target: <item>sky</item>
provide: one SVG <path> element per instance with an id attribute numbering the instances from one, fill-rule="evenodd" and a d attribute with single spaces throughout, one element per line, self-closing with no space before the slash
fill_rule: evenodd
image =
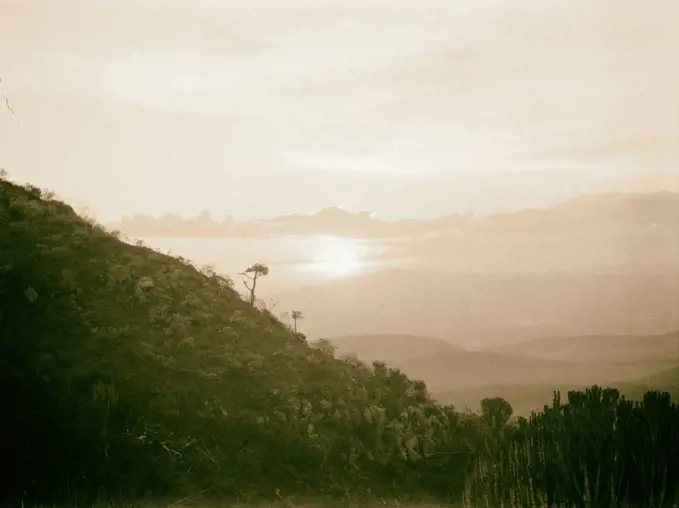
<path id="1" fill-rule="evenodd" d="M 494 212 L 545 205 L 582 193 L 679 190 L 679 3 L 675 0 L 457 0 L 117 0 L 0 0 L 0 78 L 16 115 L 0 108 L 0 165 L 16 180 L 55 190 L 60 197 L 91 210 L 102 221 L 137 213 L 194 215 L 203 209 L 244 220 L 342 205 L 353 211 L 369 210 L 384 219 L 431 217 L 452 212 Z"/>

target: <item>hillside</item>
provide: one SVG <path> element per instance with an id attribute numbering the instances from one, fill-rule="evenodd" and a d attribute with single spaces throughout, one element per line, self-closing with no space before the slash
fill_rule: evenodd
<path id="1" fill-rule="evenodd" d="M 648 391 L 660 391 L 669 393 L 675 400 L 679 400 L 679 364 L 675 367 L 631 382 L 620 384 L 620 390 L 631 397 L 639 399 Z"/>
<path id="2" fill-rule="evenodd" d="M 343 492 L 350 485 L 358 491 L 417 487 L 429 491 L 449 492 L 460 486 L 450 479 L 455 470 L 462 480 L 467 450 L 454 413 L 431 402 L 424 385 L 388 368 L 372 370 L 350 360 L 339 361 L 323 350 L 309 347 L 302 335 L 292 333 L 270 313 L 253 309 L 236 294 L 227 278 L 139 245 L 128 245 L 37 188 L 0 181 L 0 378 L 3 394 L 3 417 L 0 421 L 0 456 L 5 464 L 3 498 L 50 500 L 79 492 L 121 496 L 160 495 L 210 488 L 213 492 L 232 495 L 254 489 L 261 495 L 312 488 L 317 492 Z"/>
<path id="3" fill-rule="evenodd" d="M 679 330 L 670 333 L 645 336 L 633 335 L 599 335 L 568 337 L 542 338 L 509 345 L 490 348 L 488 350 L 496 353 L 526 356 L 551 360 L 559 360 L 581 362 L 600 362 L 624 364 L 658 363 L 667 362 L 673 364 L 679 361 Z"/>

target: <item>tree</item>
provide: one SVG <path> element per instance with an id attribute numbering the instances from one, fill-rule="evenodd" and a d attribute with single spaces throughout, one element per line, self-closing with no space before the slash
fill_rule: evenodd
<path id="1" fill-rule="evenodd" d="M 255 294 L 257 281 L 260 277 L 265 276 L 269 274 L 269 268 L 267 265 L 260 263 L 255 263 L 248 268 L 243 272 L 241 274 L 252 281 L 252 286 L 248 285 L 247 281 L 243 280 L 243 283 L 250 293 L 250 303 L 253 307 L 255 306 L 256 296 Z"/>
<path id="2" fill-rule="evenodd" d="M 297 310 L 293 310 L 291 314 L 294 324 L 294 330 L 296 334 L 297 332 L 297 320 L 301 320 L 305 318 L 302 312 Z"/>
<path id="3" fill-rule="evenodd" d="M 499 428 L 505 425 L 513 413 L 513 409 L 509 402 L 500 397 L 495 397 L 493 398 L 485 398 L 481 401 L 482 417 L 492 428 Z"/>

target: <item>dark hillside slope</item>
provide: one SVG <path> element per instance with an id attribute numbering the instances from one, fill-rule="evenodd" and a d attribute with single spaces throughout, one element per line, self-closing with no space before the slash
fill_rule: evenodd
<path id="1" fill-rule="evenodd" d="M 372 370 L 350 360 L 340 361 L 323 351 L 309 347 L 302 336 L 291 332 L 268 313 L 250 308 L 231 287 L 228 280 L 210 272 L 201 273 L 185 261 L 124 243 L 33 186 L 18 186 L 0 178 L 0 375 L 3 416 L 0 420 L 0 456 L 4 467 L 2 497 L 41 500 L 72 496 L 75 491 L 139 496 L 218 486 L 226 494 L 253 488 L 260 493 L 309 488 L 326 491 L 367 482 L 375 491 L 380 485 L 437 480 L 427 468 L 446 471 L 445 488 L 452 488 L 455 468 L 465 467 L 464 455 L 455 454 L 455 464 L 445 464 L 461 444 L 454 431 L 456 414 L 431 402 L 423 383 L 411 381 L 399 372 L 380 366 Z M 417 466 L 421 474 L 407 472 Z"/>

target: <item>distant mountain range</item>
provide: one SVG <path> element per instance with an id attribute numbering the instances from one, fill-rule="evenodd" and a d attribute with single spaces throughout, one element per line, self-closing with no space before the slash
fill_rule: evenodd
<path id="1" fill-rule="evenodd" d="M 130 236 L 152 237 L 156 236 L 171 237 L 268 237 L 322 235 L 362 238 L 406 237 L 422 235 L 430 232 L 465 226 L 473 220 L 471 214 L 453 214 L 433 219 L 416 220 L 412 219 L 390 222 L 379 220 L 370 212 L 353 213 L 338 207 L 330 207 L 311 214 L 292 214 L 266 219 L 239 222 L 229 218 L 219 221 L 213 220 L 209 212 L 205 210 L 194 219 L 185 219 L 173 214 L 167 214 L 161 217 L 152 217 L 140 214 L 132 217 L 123 217 L 121 221 L 107 224 L 108 229 L 117 229 Z"/>
<path id="2" fill-rule="evenodd" d="M 458 232 L 474 232 L 481 234 L 546 234 L 551 237 L 567 233 L 604 232 L 608 235 L 633 229 L 652 236 L 679 223 L 679 193 L 661 192 L 638 194 L 603 194 L 578 197 L 546 209 L 533 209 L 474 218 L 473 214 L 453 214 L 431 219 L 384 221 L 367 212 L 353 213 L 338 207 L 330 207 L 311 214 L 291 214 L 267 219 L 239 222 L 230 217 L 220 221 L 214 220 L 206 210 L 191 220 L 172 214 L 156 217 L 137 215 L 106 225 L 112 229 L 117 229 L 128 235 L 148 237 L 159 236 L 256 237 L 299 235 L 330 235 L 363 238 L 408 237 L 420 236 L 436 232 L 448 232 L 452 236 L 446 239 L 453 242 Z"/>
<path id="3" fill-rule="evenodd" d="M 354 354 L 367 363 L 378 359 L 398 368 L 411 377 L 424 380 L 437 399 L 443 402 L 476 409 L 482 397 L 500 396 L 511 402 L 518 414 L 526 414 L 551 402 L 553 390 L 560 390 L 564 398 L 568 390 L 583 389 L 594 384 L 614 386 L 630 397 L 640 397 L 647 390 L 667 391 L 679 397 L 679 331 L 655 336 L 598 336 L 549 338 L 519 343 L 509 347 L 478 351 L 469 351 L 440 340 L 417 336 L 393 335 L 369 335 L 330 338 L 339 355 Z M 570 347 L 580 353 L 559 357 L 559 351 L 568 351 Z M 544 351 L 552 351 L 554 355 L 548 356 Z M 531 351 L 538 351 L 537 355 L 530 355 Z M 617 349 L 615 341 L 623 347 Z"/>
<path id="4" fill-rule="evenodd" d="M 300 328 L 309 338 L 377 334 L 407 334 L 436 338 L 461 346 L 475 348 L 505 345 L 525 340 L 554 336 L 573 336 L 614 333 L 621 334 L 650 335 L 679 328 L 679 274 L 627 273 L 572 273 L 456 274 L 437 271 L 395 269 L 293 290 L 274 296 L 279 308 L 302 310 L 306 317 Z"/>
<path id="5" fill-rule="evenodd" d="M 129 235 L 146 236 L 158 235 L 271 236 L 316 234 L 379 237 L 393 249 L 380 257 L 408 260 L 408 269 L 390 269 L 351 278 L 335 279 L 316 285 L 269 293 L 265 283 L 261 296 L 277 302 L 277 308 L 302 310 L 306 317 L 300 329 L 311 338 L 378 333 L 423 335 L 466 346 L 483 347 L 551 336 L 571 336 L 612 333 L 646 335 L 679 328 L 679 193 L 662 192 L 641 194 L 604 194 L 578 197 L 548 208 L 477 217 L 457 214 L 430 220 L 381 221 L 368 212 L 352 213 L 333 207 L 311 215 L 293 214 L 260 221 L 242 222 L 227 220 L 217 224 L 206 212 L 192 221 L 169 215 L 159 219 L 139 216 L 116 225 Z M 390 237 L 407 236 L 397 242 Z M 277 253 L 270 252 L 272 264 Z"/>
<path id="6" fill-rule="evenodd" d="M 490 347 L 488 351 L 503 354 L 529 357 L 548 360 L 557 360 L 592 363 L 601 362 L 612 362 L 620 364 L 634 365 L 640 362 L 662 362 L 671 359 L 679 360 L 679 331 L 666 334 L 646 336 L 624 335 L 600 335 L 538 339 L 502 346 Z"/>

